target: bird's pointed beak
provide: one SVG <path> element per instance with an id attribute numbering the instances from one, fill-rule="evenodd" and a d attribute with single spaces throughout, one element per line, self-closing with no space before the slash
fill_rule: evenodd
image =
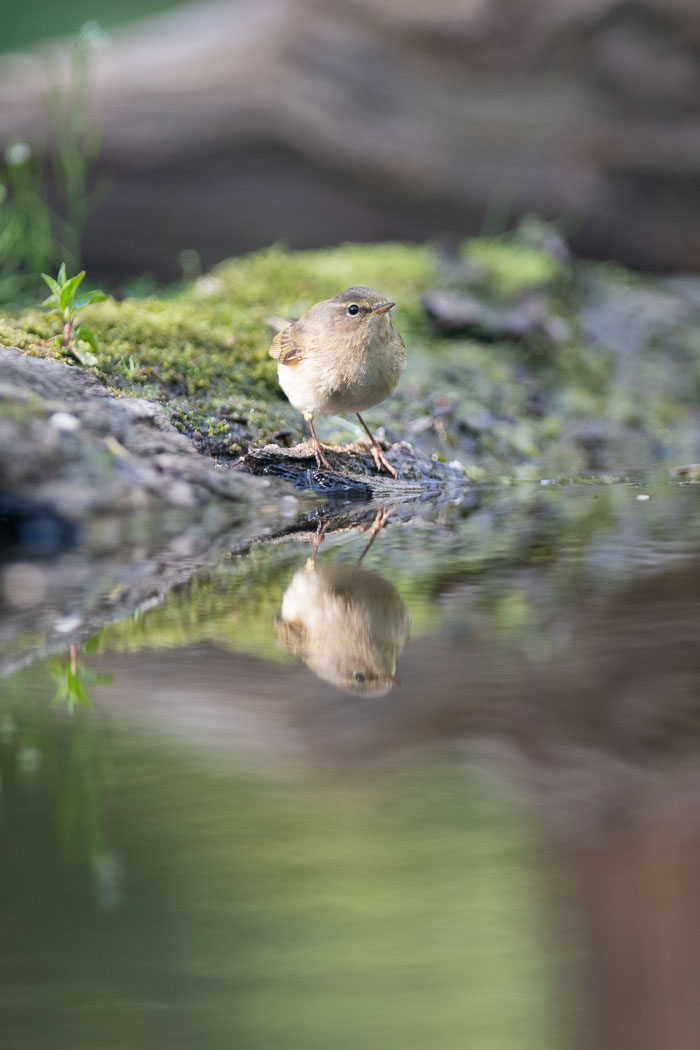
<path id="1" fill-rule="evenodd" d="M 388 301 L 381 304 L 373 310 L 368 312 L 367 316 L 385 313 L 394 307 L 396 303 L 392 301 Z"/>

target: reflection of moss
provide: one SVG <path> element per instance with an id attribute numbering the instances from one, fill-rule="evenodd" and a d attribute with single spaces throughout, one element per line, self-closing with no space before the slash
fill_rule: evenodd
<path id="1" fill-rule="evenodd" d="M 363 565 L 382 574 L 397 588 L 410 613 L 413 639 L 465 622 L 527 652 L 541 652 L 550 644 L 553 626 L 575 608 L 592 587 L 605 589 L 613 577 L 599 550 L 609 543 L 619 553 L 615 583 L 639 571 L 633 556 L 628 563 L 622 555 L 628 546 L 631 552 L 642 528 L 644 535 L 678 534 L 681 527 L 692 538 L 700 526 L 700 514 L 689 514 L 688 505 L 680 502 L 681 489 L 669 490 L 679 498 L 671 500 L 666 480 L 645 483 L 652 497 L 648 504 L 638 504 L 629 485 L 604 484 L 612 479 L 599 476 L 580 486 L 548 486 L 518 485 L 485 492 L 470 513 L 458 505 L 443 506 L 405 527 L 393 522 L 377 537 Z M 290 659 L 277 640 L 275 622 L 285 589 L 310 552 L 310 545 L 290 543 L 256 548 L 250 554 L 228 557 L 166 596 L 162 604 L 142 614 L 104 628 L 100 640 L 101 648 L 132 651 L 144 648 L 164 648 L 206 641 L 276 660 Z M 366 536 L 353 532 L 327 536 L 319 552 L 319 563 L 355 564 L 366 543 Z"/>
<path id="2" fill-rule="evenodd" d="M 109 783 L 109 812 L 124 871 L 116 864 L 104 904 L 118 911 L 99 915 L 80 875 L 84 857 L 77 839 L 62 843 L 55 798 L 60 779 L 37 775 L 28 792 L 14 791 L 2 798 L 4 872 L 0 916 L 4 949 L 14 961 L 0 994 L 16 1045 L 35 1045 L 35 1032 L 51 1031 L 53 1046 L 285 1047 L 294 1050 L 423 1047 L 438 1050 L 477 1045 L 485 1050 L 545 1050 L 554 1044 L 541 925 L 542 876 L 534 865 L 532 832 L 517 809 L 487 781 L 467 774 L 450 760 L 351 779 L 284 777 L 278 766 L 270 779 L 237 771 L 232 753 L 221 763 L 179 741 L 173 749 L 165 735 L 139 739 L 112 713 L 108 723 L 84 711 L 93 722 L 97 761 L 108 759 L 118 773 Z M 49 740 L 55 727 L 45 706 L 43 737 Z M 43 668 L 28 673 L 40 688 Z"/>
<path id="3" fill-rule="evenodd" d="M 100 636 L 100 648 L 132 651 L 148 648 L 170 648 L 210 640 L 226 648 L 252 652 L 269 659 L 281 661 L 291 660 L 289 653 L 278 643 L 275 623 L 284 590 L 294 570 L 307 554 L 294 547 L 276 548 L 272 558 L 265 550 L 254 551 L 245 558 L 226 558 L 215 568 L 200 573 L 186 584 L 167 595 L 163 603 L 142 614 L 138 614 L 104 628 Z"/>

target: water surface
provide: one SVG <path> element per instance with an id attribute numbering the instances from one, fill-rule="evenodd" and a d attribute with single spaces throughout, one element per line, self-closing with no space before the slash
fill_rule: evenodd
<path id="1" fill-rule="evenodd" d="M 370 546 L 371 530 L 328 531 L 312 564 L 313 526 L 289 539 L 222 555 L 84 643 L 76 597 L 66 609 L 48 585 L 35 611 L 16 581 L 35 579 L 10 560 L 0 570 L 6 620 L 22 618 L 22 633 L 4 633 L 14 672 L 0 680 L 2 1023 L 7 1048 L 402 1048 L 697 1047 L 700 1023 L 694 983 L 700 956 L 697 896 L 700 697 L 700 489 L 662 475 L 477 489 L 460 502 L 394 509 Z M 73 579 L 88 554 L 66 555 Z M 111 590 L 125 587 L 123 569 L 112 566 Z M 31 661 L 49 636 L 53 654 Z"/>

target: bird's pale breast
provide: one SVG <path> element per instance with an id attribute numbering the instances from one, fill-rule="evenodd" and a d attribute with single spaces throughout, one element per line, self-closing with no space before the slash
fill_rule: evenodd
<path id="1" fill-rule="evenodd" d="M 406 361 L 406 352 L 402 339 L 386 318 L 388 323 L 377 326 L 377 331 L 363 344 L 342 345 L 342 340 L 335 339 L 332 347 L 315 341 L 311 335 L 302 360 L 290 367 L 278 364 L 278 381 L 291 403 L 300 411 L 317 415 L 328 415 L 362 411 L 380 403 L 392 393 L 397 384 Z"/>

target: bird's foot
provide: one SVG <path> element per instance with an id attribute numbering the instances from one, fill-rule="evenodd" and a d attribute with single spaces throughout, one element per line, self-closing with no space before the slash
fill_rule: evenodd
<path id="1" fill-rule="evenodd" d="M 378 473 L 381 473 L 383 469 L 395 478 L 399 477 L 396 470 L 386 457 L 378 445 L 372 444 L 370 448 L 376 467 Z"/>
<path id="2" fill-rule="evenodd" d="M 331 472 L 333 469 L 324 454 L 320 442 L 317 444 L 313 444 L 313 451 L 318 469 L 323 469 Z"/>
<path id="3" fill-rule="evenodd" d="M 360 534 L 368 532 L 376 533 L 382 529 L 390 516 L 396 509 L 394 505 L 386 509 L 383 505 L 376 510 L 374 519 L 371 523 L 358 526 L 357 531 Z"/>
<path id="4" fill-rule="evenodd" d="M 389 517 L 395 508 L 391 507 L 388 509 L 381 507 L 376 511 L 375 517 L 371 525 L 363 525 L 358 528 L 358 533 L 369 532 L 369 539 L 358 560 L 357 565 L 360 565 L 373 543 L 376 536 L 385 525 Z"/>

